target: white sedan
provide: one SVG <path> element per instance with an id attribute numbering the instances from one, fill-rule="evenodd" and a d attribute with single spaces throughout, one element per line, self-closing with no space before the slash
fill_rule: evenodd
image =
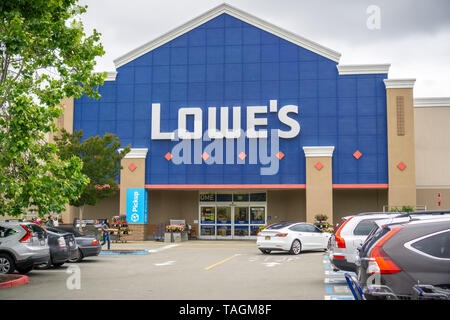
<path id="1" fill-rule="evenodd" d="M 322 231 L 312 224 L 306 223 L 284 222 L 280 222 L 269 226 L 257 234 L 257 246 L 259 250 L 265 254 L 267 254 L 273 251 L 288 251 L 289 253 L 297 255 L 304 250 L 326 250 L 329 239 L 331 235 L 330 233 Z"/>

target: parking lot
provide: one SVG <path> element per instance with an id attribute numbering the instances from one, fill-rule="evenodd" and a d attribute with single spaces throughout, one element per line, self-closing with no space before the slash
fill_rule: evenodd
<path id="1" fill-rule="evenodd" d="M 165 299 L 219 299 L 318 300 L 339 298 L 344 293 L 344 297 L 351 298 L 346 292 L 346 287 L 342 280 L 342 276 L 329 270 L 327 255 L 319 251 L 306 251 L 297 256 L 284 253 L 263 254 L 257 249 L 254 241 L 203 241 L 199 240 L 172 244 L 151 241 L 122 244 L 112 244 L 111 249 L 127 249 L 148 250 L 148 254 L 102 254 L 97 257 L 87 258 L 80 263 L 66 263 L 61 267 L 48 270 L 34 270 L 28 274 L 31 284 L 0 290 L 0 299 Z M 73 278 L 79 273 L 79 283 Z M 341 290 L 336 290 L 335 286 L 340 286 Z"/>

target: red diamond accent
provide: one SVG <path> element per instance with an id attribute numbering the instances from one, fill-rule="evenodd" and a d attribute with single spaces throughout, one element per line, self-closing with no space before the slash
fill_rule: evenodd
<path id="1" fill-rule="evenodd" d="M 169 152 L 164 156 L 168 162 L 169 161 L 172 159 L 172 156 L 170 152 Z"/>
<path id="2" fill-rule="evenodd" d="M 237 156 L 242 160 L 243 160 L 248 156 L 243 152 L 242 152 Z"/>
<path id="3" fill-rule="evenodd" d="M 358 150 L 357 149 L 353 155 L 356 159 L 359 159 L 362 155 L 362 153 Z"/>
<path id="4" fill-rule="evenodd" d="M 276 156 L 279 160 L 283 159 L 285 155 L 280 151 L 276 154 Z"/>
<path id="5" fill-rule="evenodd" d="M 314 165 L 317 170 L 321 170 L 323 167 L 323 165 L 320 161 L 318 162 Z"/>
<path id="6" fill-rule="evenodd" d="M 138 167 L 133 163 L 131 163 L 128 167 L 131 172 L 132 170 L 132 172 Z"/>
<path id="7" fill-rule="evenodd" d="M 402 162 L 401 162 L 397 164 L 397 167 L 402 171 L 406 168 L 406 164 Z"/>
<path id="8" fill-rule="evenodd" d="M 201 158 L 205 161 L 210 157 L 208 153 L 204 152 L 201 157 L 203 157 Z"/>

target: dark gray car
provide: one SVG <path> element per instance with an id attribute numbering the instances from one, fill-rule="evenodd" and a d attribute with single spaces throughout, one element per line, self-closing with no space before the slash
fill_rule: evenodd
<path id="1" fill-rule="evenodd" d="M 415 294 L 413 286 L 419 284 L 429 285 L 443 289 L 450 289 L 450 218 L 443 217 L 434 219 L 399 222 L 386 225 L 379 229 L 369 237 L 360 250 L 360 264 L 358 272 L 358 281 L 363 289 L 366 299 L 374 299 L 390 297 L 390 295 L 384 295 L 371 289 L 381 286 L 385 292 L 391 291 L 399 299 L 412 299 Z"/>
<path id="2" fill-rule="evenodd" d="M 78 249 L 74 235 L 70 233 L 64 231 L 49 227 L 45 228 L 48 235 L 48 243 L 50 250 L 50 258 L 47 262 L 37 267 L 47 269 L 52 266 L 59 267 L 68 261 L 76 258 Z"/>
<path id="3" fill-rule="evenodd" d="M 80 262 L 83 258 L 91 256 L 95 256 L 99 255 L 102 249 L 101 244 L 100 246 L 99 238 L 98 234 L 93 233 L 91 234 L 82 233 L 76 228 L 72 226 L 61 226 L 53 228 L 54 229 L 71 233 L 75 236 L 76 244 L 78 245 L 78 249 L 75 257 L 69 260 L 71 262 Z"/>

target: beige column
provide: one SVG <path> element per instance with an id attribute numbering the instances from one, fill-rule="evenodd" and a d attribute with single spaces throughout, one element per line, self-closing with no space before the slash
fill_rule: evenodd
<path id="1" fill-rule="evenodd" d="M 120 172 L 120 215 L 126 215 L 127 197 L 127 188 L 145 188 L 145 162 L 148 150 L 147 148 L 132 148 L 130 152 L 121 161 L 122 168 Z M 148 223 L 142 224 L 136 224 L 130 223 L 129 225 L 132 230 L 132 234 L 127 238 L 131 240 L 146 240 Z"/>
<path id="2" fill-rule="evenodd" d="M 59 118 L 55 119 L 55 124 L 58 129 L 65 129 L 68 133 L 73 133 L 74 106 L 74 97 L 66 98 L 61 100 L 60 105 L 63 111 Z M 72 224 L 75 217 L 78 217 L 79 212 L 77 208 L 66 204 L 66 210 L 60 214 L 64 224 Z M 49 135 L 49 142 L 54 143 L 54 136 L 59 134 L 57 132 L 50 132 Z"/>
<path id="3" fill-rule="evenodd" d="M 386 87 L 387 107 L 387 124 L 388 146 L 388 169 L 389 181 L 388 200 L 389 210 L 393 207 L 411 206 L 416 207 L 416 192 L 415 159 L 414 115 L 413 94 L 413 87 L 416 79 L 386 79 L 384 82 Z"/>
<path id="4" fill-rule="evenodd" d="M 314 216 L 318 214 L 323 214 L 328 216 L 328 222 L 333 224 L 333 201 L 332 178 L 332 155 L 334 150 L 334 146 L 315 146 L 313 147 L 303 147 L 306 159 L 306 222 L 313 223 L 314 221 Z"/>

